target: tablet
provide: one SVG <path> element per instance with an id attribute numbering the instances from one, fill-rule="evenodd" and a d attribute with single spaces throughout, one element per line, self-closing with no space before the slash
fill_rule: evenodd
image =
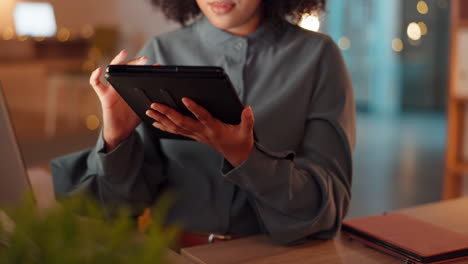
<path id="1" fill-rule="evenodd" d="M 152 126 L 154 120 L 144 113 L 150 108 L 151 103 L 155 102 L 167 105 L 181 113 L 188 116 L 194 117 L 181 101 L 182 97 L 188 97 L 206 109 L 216 118 L 228 124 L 239 124 L 241 120 L 241 114 L 244 107 L 239 98 L 228 76 L 222 68 L 218 67 L 196 66 L 145 66 L 123 65 L 109 65 L 106 71 L 106 79 L 110 83 L 133 110 L 141 119 L 146 124 L 153 128 L 154 132 L 161 138 L 184 139 L 188 138 L 162 131 Z"/>

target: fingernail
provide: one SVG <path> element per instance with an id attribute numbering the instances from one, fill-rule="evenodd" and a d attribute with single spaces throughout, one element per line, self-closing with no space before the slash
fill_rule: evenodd
<path id="1" fill-rule="evenodd" d="M 252 118 L 253 116 L 253 111 L 251 107 L 249 105 L 247 109 L 246 115 L 248 118 Z"/>
<path id="2" fill-rule="evenodd" d="M 186 98 L 185 97 L 181 99 L 183 103 L 185 106 L 189 106 L 190 105 L 190 101 Z"/>

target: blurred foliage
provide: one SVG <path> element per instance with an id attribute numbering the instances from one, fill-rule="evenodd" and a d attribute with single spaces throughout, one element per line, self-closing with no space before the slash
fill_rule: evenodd
<path id="1" fill-rule="evenodd" d="M 151 211 L 156 212 L 150 216 L 147 210 L 146 217 L 152 220 L 143 219 L 144 227 L 145 233 L 137 232 L 137 224 L 132 218 L 129 210 L 121 210 L 109 220 L 95 201 L 80 195 L 66 200 L 56 207 L 42 212 L 38 211 L 31 196 L 25 199 L 21 205 L 12 210 L 0 210 L 0 264 L 34 263 L 43 264 L 81 264 L 85 263 L 114 264 L 122 264 L 169 263 L 166 254 L 168 247 L 173 245 L 178 233 L 178 228 L 164 226 L 164 222 L 171 199 L 165 195 Z"/>

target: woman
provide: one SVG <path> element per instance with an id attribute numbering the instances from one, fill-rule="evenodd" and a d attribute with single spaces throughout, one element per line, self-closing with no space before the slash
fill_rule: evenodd
<path id="1" fill-rule="evenodd" d="M 276 241 L 287 244 L 303 241 L 310 238 L 327 239 L 337 232 L 349 206 L 352 169 L 351 153 L 354 145 L 355 117 L 352 87 L 339 50 L 330 38 L 322 34 L 305 31 L 287 22 L 297 20 L 303 12 L 319 11 L 325 4 L 324 0 L 303 1 L 299 0 L 152 0 L 153 4 L 162 8 L 167 17 L 185 23 L 203 13 L 195 22 L 176 31 L 156 37 L 147 42 L 137 59 L 129 64 L 211 65 L 224 67 L 245 106 L 239 125 L 227 125 L 214 118 L 206 111 L 188 98 L 182 101 L 198 119 L 188 118 L 163 105 L 153 104 L 146 114 L 155 120 L 153 125 L 162 130 L 192 138 L 194 142 L 155 138 L 111 86 L 106 86 L 99 81 L 103 69 L 98 69 L 91 74 L 90 82 L 98 95 L 103 108 L 103 131 L 94 150 L 73 154 L 52 164 L 56 191 L 63 193 L 78 189 L 88 189 L 105 203 L 118 203 L 150 205 L 164 189 L 171 188 L 177 192 L 177 199 L 169 214 L 169 221 L 179 221 L 188 232 L 208 232 L 220 234 L 242 234 L 267 233 Z M 124 64 L 127 54 L 123 50 L 110 64 Z M 63 177 L 66 170 L 73 176 Z M 254 128 L 257 139 L 252 136 Z"/>

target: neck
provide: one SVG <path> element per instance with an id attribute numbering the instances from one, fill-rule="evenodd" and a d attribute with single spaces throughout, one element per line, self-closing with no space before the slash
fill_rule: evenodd
<path id="1" fill-rule="evenodd" d="M 251 34 L 257 30 L 260 26 L 263 20 L 263 15 L 261 6 L 260 6 L 255 15 L 250 18 L 245 22 L 241 25 L 225 29 L 223 30 L 231 34 L 238 36 L 247 36 Z"/>
<path id="2" fill-rule="evenodd" d="M 251 34 L 257 30 L 262 22 L 261 19 L 258 19 L 258 20 L 248 25 L 244 25 L 237 27 L 225 29 L 225 31 L 231 34 L 238 36 L 247 36 Z"/>

